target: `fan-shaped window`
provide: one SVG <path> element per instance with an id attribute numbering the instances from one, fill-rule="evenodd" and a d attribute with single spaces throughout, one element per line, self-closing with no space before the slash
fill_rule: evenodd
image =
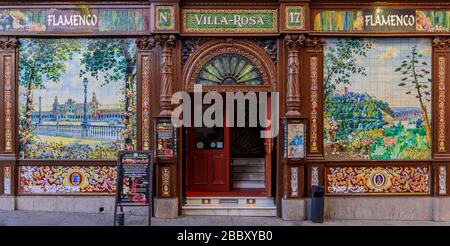
<path id="1" fill-rule="evenodd" d="M 222 54 L 214 57 L 204 64 L 198 74 L 196 81 L 197 84 L 208 85 L 259 85 L 264 84 L 261 73 L 255 64 L 247 58 L 241 55 L 232 53 L 228 53 L 226 54 Z"/>

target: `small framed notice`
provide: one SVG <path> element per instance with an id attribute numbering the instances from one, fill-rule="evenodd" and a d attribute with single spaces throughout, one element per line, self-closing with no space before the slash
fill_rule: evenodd
<path id="1" fill-rule="evenodd" d="M 170 118 L 166 118 L 160 117 L 162 118 L 155 118 L 154 126 L 155 142 L 156 140 L 155 147 L 155 157 L 159 160 L 171 160 L 177 158 L 177 132 Z"/>

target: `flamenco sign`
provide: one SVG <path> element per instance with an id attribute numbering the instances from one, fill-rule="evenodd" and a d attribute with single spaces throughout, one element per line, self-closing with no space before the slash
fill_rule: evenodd
<path id="1" fill-rule="evenodd" d="M 412 32 L 416 31 L 416 13 L 415 9 L 382 9 L 379 8 L 375 9 L 364 9 L 364 23 L 365 31 L 372 32 L 406 32 L 410 31 Z"/>
<path id="2" fill-rule="evenodd" d="M 63 31 L 69 29 L 82 29 L 91 31 L 95 31 L 96 28 L 98 28 L 98 15 L 94 13 L 81 13 L 80 11 L 68 10 L 60 11 L 62 10 L 54 10 L 47 13 L 46 26 L 48 31 Z"/>
<path id="3" fill-rule="evenodd" d="M 277 32 L 277 9 L 260 9 L 256 10 L 242 9 L 182 9 L 183 25 L 183 32 L 194 33 L 226 33 L 230 32 L 247 33 L 273 33 Z"/>

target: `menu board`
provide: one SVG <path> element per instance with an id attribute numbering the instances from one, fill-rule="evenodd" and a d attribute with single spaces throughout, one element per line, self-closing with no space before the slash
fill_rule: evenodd
<path id="1" fill-rule="evenodd" d="M 151 198 L 150 194 L 151 188 L 151 176 L 153 163 L 151 153 L 135 151 L 135 152 L 119 152 L 118 171 L 118 179 L 117 204 L 121 206 L 146 206 L 150 205 Z"/>

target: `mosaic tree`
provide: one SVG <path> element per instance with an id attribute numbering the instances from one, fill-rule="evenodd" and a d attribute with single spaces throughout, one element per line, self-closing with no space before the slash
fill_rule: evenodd
<path id="1" fill-rule="evenodd" d="M 338 39 L 336 45 L 327 47 L 324 59 L 324 80 L 325 118 L 328 119 L 325 126 L 326 136 L 327 140 L 334 143 L 348 135 L 361 123 L 369 123 L 361 121 L 367 114 L 372 114 L 366 110 L 355 108 L 360 99 L 355 99 L 343 97 L 334 97 L 333 93 L 337 90 L 337 85 L 350 85 L 350 80 L 352 76 L 359 74 L 367 76 L 364 66 L 358 64 L 357 57 L 367 57 L 367 51 L 372 48 L 372 44 L 361 39 L 351 38 L 353 39 Z M 372 102 L 371 98 L 367 95 L 359 95 L 365 100 Z M 333 144 L 334 153 L 337 151 L 338 146 Z M 344 143 L 340 143 L 337 145 L 344 145 Z"/>
<path id="2" fill-rule="evenodd" d="M 350 84 L 350 78 L 352 75 L 359 74 L 366 76 L 365 68 L 357 63 L 357 57 L 365 57 L 368 50 L 372 48 L 371 43 L 365 42 L 361 39 L 355 39 L 339 39 L 335 47 L 330 47 L 328 48 L 324 58 L 325 63 L 324 78 L 324 89 L 325 97 L 329 97 L 335 89 L 337 84 Z"/>
<path id="3" fill-rule="evenodd" d="M 80 78 L 87 74 L 97 79 L 101 76 L 103 77 L 104 85 L 116 82 L 124 82 L 124 93 L 123 106 L 125 111 L 123 121 L 125 129 L 122 135 L 127 149 L 131 148 L 136 125 L 133 121 L 136 111 L 135 92 L 136 70 L 136 51 L 133 39 L 90 39 L 88 43 L 86 52 L 83 53 L 81 61 L 83 67 L 80 71 Z"/>
<path id="4" fill-rule="evenodd" d="M 69 39 L 21 39 L 19 47 L 19 81 L 20 85 L 26 88 L 26 99 L 25 108 L 21 110 L 20 125 L 19 123 L 20 133 L 19 141 L 22 146 L 30 142 L 33 136 L 31 114 L 33 110 L 33 93 L 36 89 L 41 90 L 45 89 L 44 80 L 52 81 L 56 83 L 60 82 L 61 75 L 67 70 L 65 62 L 72 59 L 75 53 L 80 50 L 80 43 L 75 40 Z"/>
<path id="5" fill-rule="evenodd" d="M 417 52 L 417 46 L 414 46 L 411 51 L 402 62 L 400 66 L 395 71 L 401 73 L 403 77 L 398 85 L 399 86 L 405 88 L 406 90 L 405 94 L 414 96 L 418 99 L 422 113 L 426 131 L 426 137 L 429 144 L 431 144 L 431 131 L 427 108 L 426 104 L 431 102 L 431 79 L 429 76 L 430 72 L 426 69 L 430 67 L 427 62 L 423 60 L 423 55 Z"/>

